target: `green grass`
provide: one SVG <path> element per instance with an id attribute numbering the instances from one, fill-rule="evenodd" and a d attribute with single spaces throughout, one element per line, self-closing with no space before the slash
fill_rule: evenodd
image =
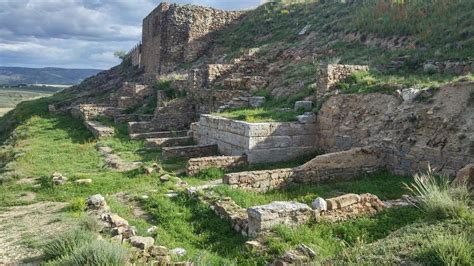
<path id="1" fill-rule="evenodd" d="M 385 172 L 379 172 L 350 181 L 335 182 L 320 184 L 297 184 L 291 185 L 287 188 L 282 190 L 275 190 L 264 193 L 260 193 L 241 189 L 233 189 L 226 186 L 219 186 L 214 189 L 219 194 L 230 197 L 239 205 L 245 208 L 271 203 L 273 201 L 283 201 L 294 200 L 306 203 L 310 205 L 312 201 L 318 197 L 328 198 L 336 196 L 342 193 L 355 193 L 359 194 L 366 193 L 373 193 L 383 200 L 400 198 L 403 194 L 408 194 L 409 190 L 405 189 L 404 183 L 409 183 L 413 180 L 409 177 L 398 176 Z"/>
<path id="2" fill-rule="evenodd" d="M 395 93 L 400 87 L 405 88 L 412 87 L 436 89 L 444 85 L 457 80 L 474 80 L 474 76 L 471 74 L 465 76 L 459 77 L 452 75 L 447 75 L 435 74 L 431 75 L 427 74 L 395 75 L 384 75 L 374 72 L 357 72 L 352 74 L 347 78 L 337 84 L 336 87 L 341 90 L 342 93 L 373 93 L 377 92 L 384 93 Z"/>
<path id="3" fill-rule="evenodd" d="M 288 122 L 297 121 L 296 116 L 302 113 L 291 110 L 270 108 L 258 108 L 256 109 L 241 109 L 223 112 L 213 114 L 226 118 L 254 123 L 263 122 Z"/>

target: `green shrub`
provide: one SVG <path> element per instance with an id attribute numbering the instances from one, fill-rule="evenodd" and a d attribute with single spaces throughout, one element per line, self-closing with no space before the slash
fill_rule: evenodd
<path id="1" fill-rule="evenodd" d="M 458 235 L 441 235 L 432 240 L 430 245 L 427 249 L 422 256 L 423 261 L 425 261 L 430 265 L 447 265 L 451 266 L 460 265 L 474 265 L 474 260 L 473 256 L 474 252 L 473 243 L 470 243 L 468 237 L 464 234 L 460 234 Z"/>
<path id="2" fill-rule="evenodd" d="M 42 246 L 42 250 L 45 256 L 45 260 L 52 260 L 67 256 L 74 252 L 78 248 L 92 241 L 96 238 L 94 234 L 88 231 L 82 230 L 73 230 L 56 237 L 49 242 Z"/>
<path id="3" fill-rule="evenodd" d="M 85 210 L 86 208 L 86 201 L 84 198 L 80 197 L 74 197 L 70 202 L 70 204 L 68 210 L 72 212 L 81 212 Z"/>
<path id="4" fill-rule="evenodd" d="M 435 176 L 430 168 L 425 174 L 418 174 L 414 176 L 414 182 L 410 185 L 405 185 L 413 194 L 419 198 L 417 206 L 423 209 L 431 216 L 435 218 L 463 218 L 469 215 L 469 190 L 465 184 L 457 185 L 451 184 L 445 176 L 442 176 L 438 178 Z"/>
<path id="5" fill-rule="evenodd" d="M 224 176 L 225 172 L 223 169 L 217 168 L 208 168 L 210 169 L 203 170 L 199 172 L 196 176 L 196 178 L 204 180 L 214 180 L 222 178 Z"/>
<path id="6" fill-rule="evenodd" d="M 62 258 L 52 263 L 59 265 L 125 265 L 127 261 L 128 255 L 127 249 L 117 244 L 115 244 L 101 240 L 95 240 L 80 247 L 73 252 L 69 255 Z"/>

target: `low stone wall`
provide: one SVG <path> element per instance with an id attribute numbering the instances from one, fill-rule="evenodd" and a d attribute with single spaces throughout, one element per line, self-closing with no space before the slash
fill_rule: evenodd
<path id="1" fill-rule="evenodd" d="M 186 168 L 188 176 L 193 176 L 197 174 L 201 171 L 211 168 L 220 168 L 225 170 L 229 170 L 244 166 L 248 164 L 247 157 L 245 156 L 211 156 L 213 157 L 208 157 L 194 158 L 189 160 L 187 164 L 187 168 Z"/>
<path id="2" fill-rule="evenodd" d="M 114 128 L 108 127 L 104 125 L 99 122 L 93 121 L 84 121 L 84 124 L 89 131 L 97 138 L 103 138 L 112 136 L 116 133 L 115 132 Z"/>
<path id="3" fill-rule="evenodd" d="M 234 90 L 201 89 L 197 90 L 189 91 L 187 97 L 192 103 L 195 107 L 196 112 L 203 114 L 210 113 L 218 111 L 220 107 L 226 104 L 231 101 L 235 98 L 251 96 L 248 92 L 244 91 Z"/>
<path id="4" fill-rule="evenodd" d="M 316 77 L 317 85 L 317 97 L 320 98 L 330 93 L 335 89 L 335 85 L 339 82 L 343 80 L 355 72 L 362 71 L 366 71 L 369 69 L 368 66 L 360 65 L 351 65 L 331 64 L 326 65 L 320 65 L 317 72 L 317 79 Z"/>
<path id="5" fill-rule="evenodd" d="M 138 122 L 147 122 L 152 120 L 154 116 L 152 115 L 131 114 L 119 114 L 121 115 L 116 115 L 114 118 L 115 123 L 119 123 Z"/>
<path id="6" fill-rule="evenodd" d="M 226 174 L 223 178 L 223 183 L 227 184 L 234 188 L 239 188 L 264 192 L 273 189 L 280 189 L 292 183 L 315 183 L 327 181 L 336 181 L 347 180 L 372 172 L 385 168 L 385 159 L 383 150 L 373 147 L 365 147 L 363 148 L 356 148 L 346 151 L 332 153 L 318 156 L 300 167 L 279 169 L 244 172 Z"/>
<path id="7" fill-rule="evenodd" d="M 102 105 L 88 104 L 79 104 L 81 105 L 73 106 L 70 110 L 70 112 L 73 117 L 78 118 L 85 121 L 92 120 L 95 118 L 100 117 L 106 117 L 113 118 L 117 115 L 120 114 L 121 109 L 111 106 Z"/>
<path id="8" fill-rule="evenodd" d="M 279 189 L 284 187 L 292 181 L 291 177 L 294 175 L 294 170 L 290 168 L 286 168 L 284 169 L 253 171 L 226 174 L 223 178 L 223 183 L 228 185 L 234 188 L 240 188 L 248 190 L 252 190 L 260 192 L 265 192 L 272 189 Z"/>
<path id="9" fill-rule="evenodd" d="M 218 151 L 216 145 L 195 145 L 191 146 L 169 147 L 163 148 L 162 155 L 164 160 L 175 158 L 196 158 L 217 155 Z"/>
<path id="10" fill-rule="evenodd" d="M 145 143 L 145 147 L 151 149 L 155 149 L 163 147 L 181 146 L 190 145 L 194 142 L 193 141 L 192 138 L 188 137 L 172 137 L 168 138 L 158 138 L 146 139 Z"/>
<path id="11" fill-rule="evenodd" d="M 246 154 L 248 158 L 249 163 L 256 163 L 286 161 L 303 155 L 312 153 L 317 150 L 317 126 L 313 123 L 305 124 L 297 122 L 267 123 L 250 123 L 242 121 L 237 121 L 216 116 L 208 115 L 201 115 L 199 123 L 193 127 L 193 135 L 196 142 L 203 145 L 216 144 L 220 153 L 229 156 L 241 155 Z"/>
<path id="12" fill-rule="evenodd" d="M 293 226 L 303 224 L 309 221 L 315 214 L 311 208 L 306 204 L 295 202 L 272 202 L 271 204 L 260 206 L 258 206 L 247 209 L 248 219 L 248 232 L 249 236 L 256 236 L 258 232 L 270 229 L 277 225 L 282 225 Z"/>
<path id="13" fill-rule="evenodd" d="M 331 153 L 315 157 L 314 159 L 299 167 L 294 168 L 295 174 L 292 181 L 298 183 L 315 183 L 327 181 L 337 181 L 348 180 L 372 172 L 374 172 L 385 167 L 385 156 L 382 149 L 375 147 L 364 147 L 362 148 L 356 148 L 346 151 Z"/>

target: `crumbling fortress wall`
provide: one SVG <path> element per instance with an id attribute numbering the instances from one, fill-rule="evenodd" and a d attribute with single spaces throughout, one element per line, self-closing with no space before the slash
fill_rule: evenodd
<path id="1" fill-rule="evenodd" d="M 209 33 L 219 30 L 230 23 L 240 18 L 243 13 L 237 12 L 230 12 L 203 7 L 191 6 L 186 5 L 182 6 L 174 4 L 162 3 L 143 20 L 142 45 L 142 63 L 146 73 L 166 73 L 172 70 L 179 64 L 191 63 L 201 56 L 208 46 L 210 41 Z"/>

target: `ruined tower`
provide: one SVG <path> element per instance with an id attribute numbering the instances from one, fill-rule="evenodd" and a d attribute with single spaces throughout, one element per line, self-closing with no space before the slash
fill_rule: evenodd
<path id="1" fill-rule="evenodd" d="M 200 57 L 208 46 L 210 41 L 210 33 L 221 29 L 230 23 L 240 18 L 242 13 L 238 12 L 230 12 L 209 8 L 186 5 L 182 6 L 175 4 L 162 3 L 143 19 L 142 44 L 142 63 L 146 73 L 155 73 L 159 74 L 166 73 L 173 70 L 176 65 L 193 62 Z"/>

